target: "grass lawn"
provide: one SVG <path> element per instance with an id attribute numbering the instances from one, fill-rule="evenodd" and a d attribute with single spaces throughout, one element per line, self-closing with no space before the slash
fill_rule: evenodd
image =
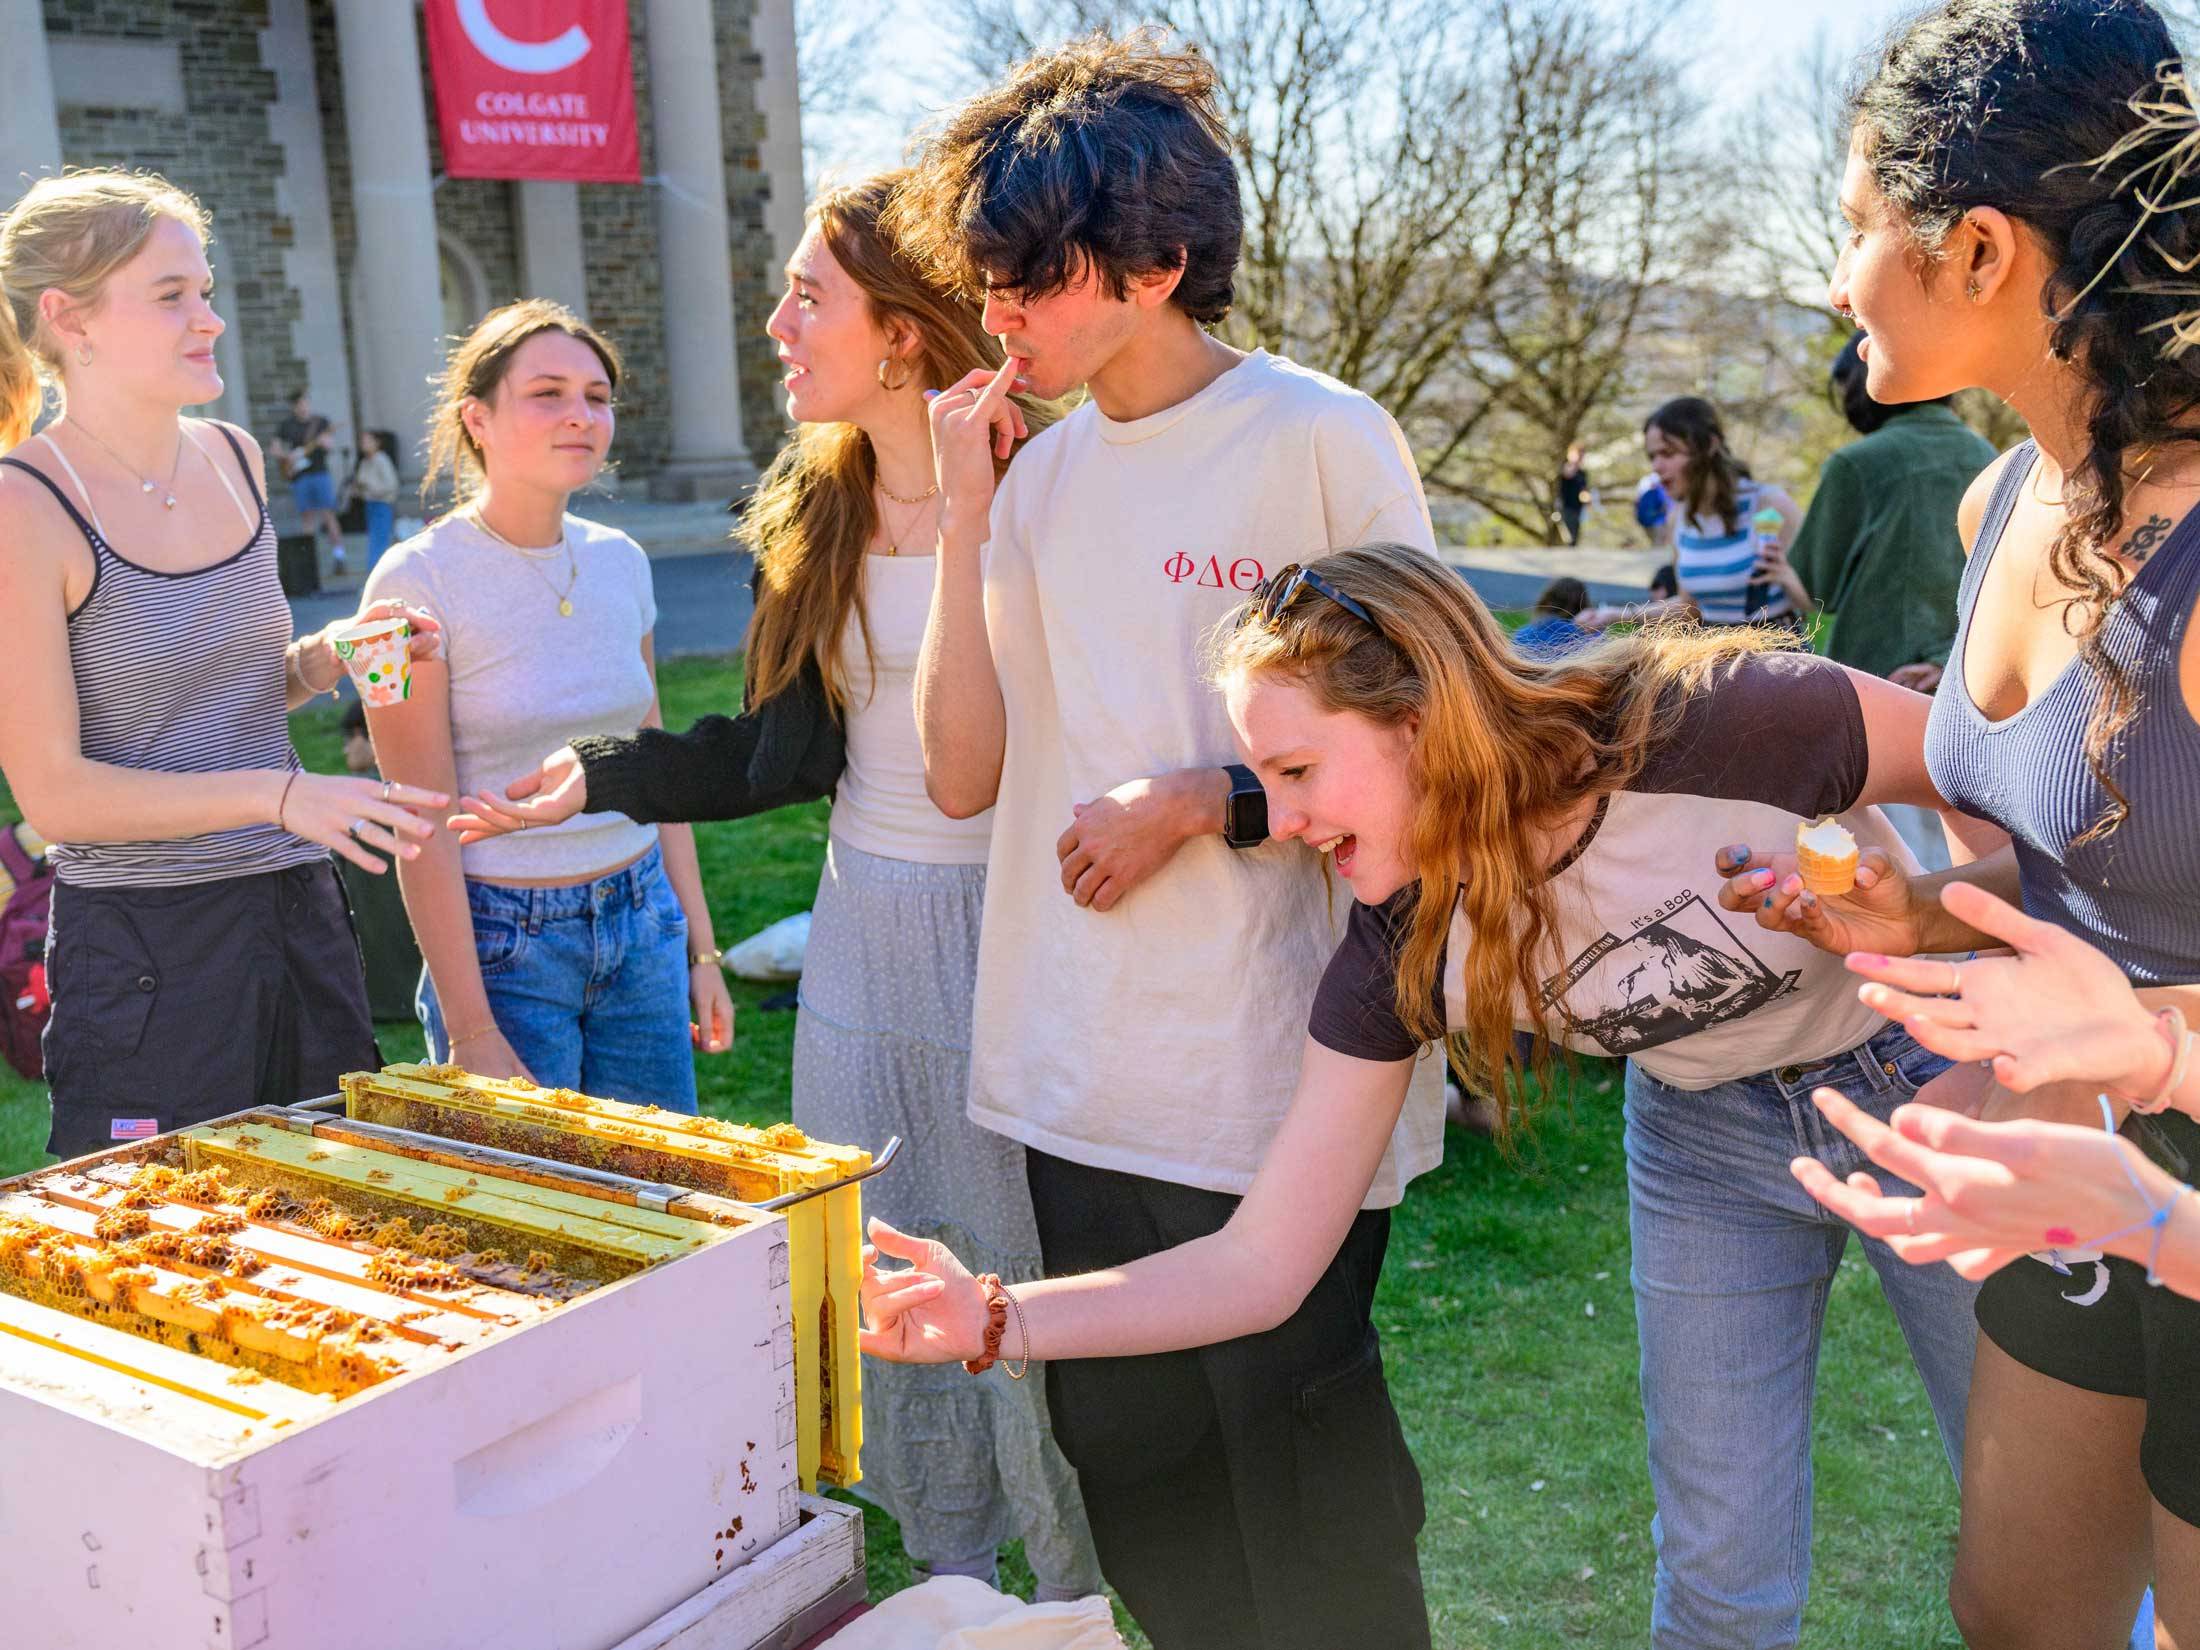
<path id="1" fill-rule="evenodd" d="M 1645 1642 L 1650 1590 L 1650 1502 L 1636 1383 L 1617 1068 L 1592 1064 L 1547 1113 L 1526 1164 L 1509 1164 L 1485 1143 L 1453 1132 L 1444 1166 L 1415 1184 L 1397 1215 L 1378 1310 L 1394 1397 L 1422 1471 L 1429 1513 L 1420 1548 L 1437 1645 L 1453 1650 L 1506 1646 L 1634 1647 Z M 1815 1589 L 1803 1630 L 1805 1645 L 1921 1648 L 1960 1644 L 1943 1602 L 1957 1503 L 1921 1388 L 1867 1263 L 1854 1255 L 1843 1263 L 1828 1308 L 1816 1420 Z M 823 805 L 696 831 L 718 936 L 726 945 L 810 903 L 825 839 Z M 739 1031 L 734 1053 L 697 1061 L 704 1110 L 748 1123 L 785 1119 L 794 1015 L 755 1008 L 773 989 L 734 983 Z M 0 1176 L 43 1163 L 44 1091 L 0 1067 Z M 680 659 L 662 671 L 665 720 L 674 726 L 734 702 L 739 678 L 730 661 Z M 866 1510 L 873 1598 L 905 1586 L 909 1573 L 892 1520 Z M 341 771 L 334 712 L 324 705 L 293 718 L 299 750 L 312 768 Z M 418 1057 L 417 1026 L 380 1027 L 385 1058 Z M 1012 1550 L 1004 1576 L 1028 1593 L 1030 1576 Z M 0 787 L 0 819 L 16 817 Z"/>

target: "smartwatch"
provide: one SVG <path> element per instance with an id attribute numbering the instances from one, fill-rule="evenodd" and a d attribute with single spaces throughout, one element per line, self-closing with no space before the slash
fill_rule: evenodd
<path id="1" fill-rule="evenodd" d="M 1226 803 L 1223 838 L 1231 849 L 1244 849 L 1259 846 L 1270 838 L 1265 790 L 1251 769 L 1241 764 L 1229 764 L 1223 768 L 1231 784 Z"/>

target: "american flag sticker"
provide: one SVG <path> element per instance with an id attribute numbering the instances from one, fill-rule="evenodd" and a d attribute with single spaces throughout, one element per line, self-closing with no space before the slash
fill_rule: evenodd
<path id="1" fill-rule="evenodd" d="M 111 1118 L 110 1139 L 120 1141 L 152 1138 L 159 1133 L 158 1119 L 154 1118 Z"/>

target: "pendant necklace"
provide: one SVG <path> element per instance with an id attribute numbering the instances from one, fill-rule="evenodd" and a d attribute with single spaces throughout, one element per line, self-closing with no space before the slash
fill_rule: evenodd
<path id="1" fill-rule="evenodd" d="M 938 491 L 937 485 L 912 499 L 905 499 L 878 484 L 878 491 L 885 498 L 901 504 L 917 506 L 917 510 L 902 531 L 897 532 L 882 508 L 879 515 L 888 541 L 886 554 L 890 557 L 898 556 L 902 543 L 911 539 L 926 513 L 923 508 L 926 501 L 934 497 Z"/>
<path id="2" fill-rule="evenodd" d="M 553 549 L 536 549 L 517 545 L 499 533 L 486 522 L 477 506 L 467 512 L 468 518 L 478 530 L 495 543 L 525 559 L 535 573 L 558 598 L 558 612 L 561 617 L 570 617 L 575 612 L 571 597 L 578 578 L 577 560 L 572 547 L 569 529 L 562 532 L 560 544 L 568 564 L 568 576 L 564 590 L 560 592 L 551 577 L 538 563 L 556 558 L 558 551 Z"/>
<path id="3" fill-rule="evenodd" d="M 183 445 L 183 436 L 179 425 L 176 456 L 171 466 L 171 472 L 166 485 L 158 484 L 137 470 L 110 446 L 81 423 L 70 421 L 70 427 L 83 435 L 119 464 L 137 480 L 143 493 L 149 495 L 158 493 L 165 509 L 174 510 L 178 502 L 173 490 L 174 482 L 179 471 Z"/>

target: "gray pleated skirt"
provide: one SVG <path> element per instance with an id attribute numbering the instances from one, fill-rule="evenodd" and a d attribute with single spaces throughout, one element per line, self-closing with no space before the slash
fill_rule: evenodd
<path id="1" fill-rule="evenodd" d="M 793 1065 L 793 1121 L 817 1138 L 877 1151 L 895 1133 L 905 1144 L 892 1169 L 864 1186 L 864 1210 L 913 1235 L 943 1241 L 970 1270 L 1018 1282 L 1043 1272 L 1020 1144 L 969 1122 L 965 1112 L 974 982 L 985 867 L 900 861 L 854 849 L 836 838 L 828 843 L 801 979 Z M 862 1366 L 863 1479 L 857 1490 L 896 1517 L 911 1561 L 937 1570 L 982 1571 L 1001 1542 L 1019 1537 L 1041 1584 L 1072 1595 L 1096 1590 L 1101 1580 L 1075 1475 L 1052 1439 L 1044 1402 L 1043 1365 L 1012 1382 L 1001 1367 L 974 1379 L 957 1366 L 907 1366 L 866 1358 Z"/>

